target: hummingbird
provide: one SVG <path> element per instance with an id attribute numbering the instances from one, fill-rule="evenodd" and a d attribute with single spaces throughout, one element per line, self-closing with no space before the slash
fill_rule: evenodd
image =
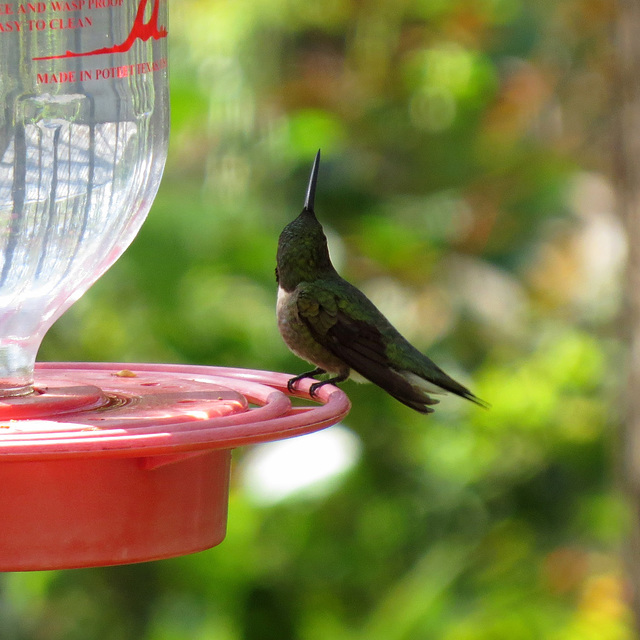
<path id="1" fill-rule="evenodd" d="M 428 394 L 451 392 L 484 407 L 488 405 L 446 374 L 430 359 L 414 347 L 396 330 L 382 313 L 362 292 L 339 275 L 331 263 L 326 237 L 313 209 L 320 162 L 319 150 L 313 164 L 302 212 L 282 230 L 278 241 L 276 276 L 278 285 L 277 308 L 278 327 L 284 341 L 292 352 L 317 368 L 289 379 L 287 386 L 290 393 L 294 393 L 296 384 L 303 379 L 330 373 L 330 378 L 310 384 L 310 397 L 314 396 L 320 387 L 345 381 L 353 371 L 381 388 L 402 403 L 419 412 L 426 414 L 434 412 L 432 406 L 440 402 Z"/>

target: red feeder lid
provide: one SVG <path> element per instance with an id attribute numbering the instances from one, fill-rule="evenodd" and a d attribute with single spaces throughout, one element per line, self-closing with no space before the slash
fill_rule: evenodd
<path id="1" fill-rule="evenodd" d="M 324 404 L 292 408 L 286 389 L 290 375 L 251 370 L 213 367 L 155 364 L 40 363 L 36 367 L 35 393 L 27 397 L 5 398 L 0 401 L 0 478 L 3 525 L 0 529 L 0 571 L 71 568 L 137 562 L 181 555 L 209 548 L 223 541 L 226 528 L 231 449 L 243 445 L 279 439 L 312 432 L 340 421 L 351 407 L 345 393 L 334 387 L 320 387 L 317 399 Z M 309 380 L 300 395 L 308 397 Z"/>

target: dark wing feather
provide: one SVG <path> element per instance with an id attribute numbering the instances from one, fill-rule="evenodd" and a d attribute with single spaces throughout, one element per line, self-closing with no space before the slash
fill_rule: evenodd
<path id="1" fill-rule="evenodd" d="M 315 288 L 300 291 L 298 295 L 298 308 L 299 316 L 308 328 L 315 340 L 351 368 L 370 381 L 376 384 L 402 403 L 422 413 L 430 413 L 434 410 L 428 406 L 438 402 L 422 390 L 415 387 L 393 367 L 388 357 L 384 335 L 374 325 L 353 317 L 339 306 L 337 298 L 328 289 Z"/>

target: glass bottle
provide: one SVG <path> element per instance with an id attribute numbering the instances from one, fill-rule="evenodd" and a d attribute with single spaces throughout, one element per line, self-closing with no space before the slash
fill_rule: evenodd
<path id="1" fill-rule="evenodd" d="M 157 191 L 166 158 L 168 138 L 167 0 L 83 0 L 27 2 L 0 0 L 0 395 L 23 395 L 32 391 L 35 356 L 46 330 L 122 253 L 140 229 Z"/>

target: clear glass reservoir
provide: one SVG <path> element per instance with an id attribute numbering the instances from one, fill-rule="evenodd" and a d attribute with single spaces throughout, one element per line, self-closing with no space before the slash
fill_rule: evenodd
<path id="1" fill-rule="evenodd" d="M 168 139 L 167 0 L 82 0 L 34 2 L 0 2 L 0 395 L 19 395 L 31 392 L 36 353 L 47 329 L 122 253 L 139 231 L 157 191 L 166 157 Z"/>

